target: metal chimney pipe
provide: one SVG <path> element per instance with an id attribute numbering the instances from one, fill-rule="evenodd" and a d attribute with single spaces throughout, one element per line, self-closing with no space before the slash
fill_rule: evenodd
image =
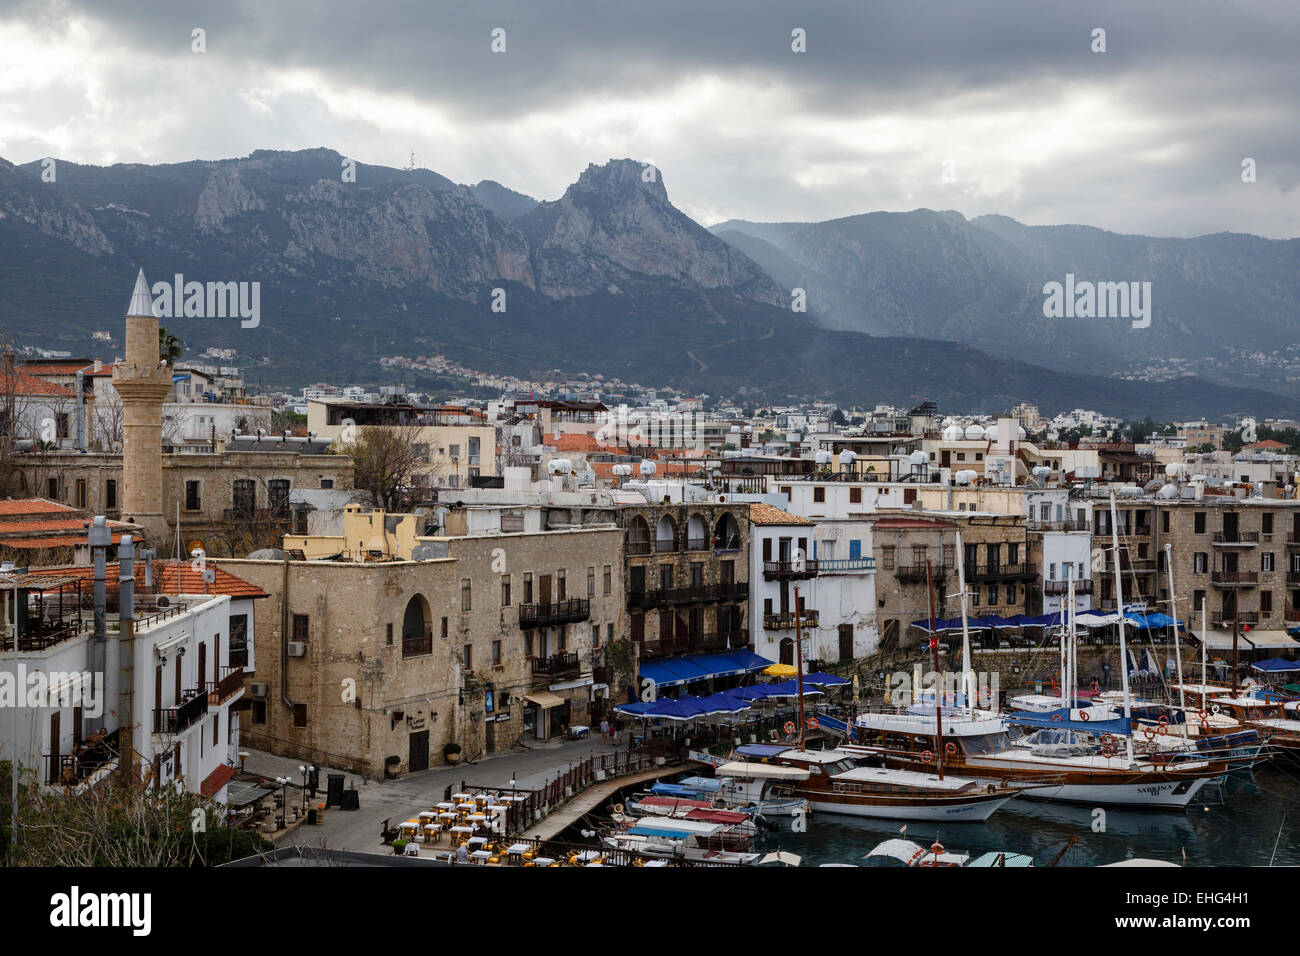
<path id="1" fill-rule="evenodd" d="M 76 433 L 76 447 L 79 452 L 86 452 L 87 440 L 85 424 L 84 379 L 84 373 L 81 369 L 75 373 L 75 384 L 77 396 Z"/>
<path id="2" fill-rule="evenodd" d="M 119 634 L 116 646 L 117 665 L 115 694 L 106 698 L 117 701 L 120 738 L 120 766 L 126 782 L 134 786 L 139 780 L 138 756 L 134 744 L 135 715 L 134 710 L 134 577 L 135 547 L 131 535 L 123 535 L 119 546 L 120 584 Z"/>

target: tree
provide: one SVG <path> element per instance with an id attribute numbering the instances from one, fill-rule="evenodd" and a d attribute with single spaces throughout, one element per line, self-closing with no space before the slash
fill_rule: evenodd
<path id="1" fill-rule="evenodd" d="M 173 366 L 183 353 L 183 343 L 165 328 L 159 326 L 159 360 L 163 365 Z"/>
<path id="2" fill-rule="evenodd" d="M 417 472 L 425 473 L 419 466 L 425 463 L 426 455 L 416 449 L 415 430 L 398 426 L 369 426 L 359 429 L 356 442 L 341 449 L 352 455 L 354 462 L 354 487 L 370 492 L 376 503 L 390 511 L 398 510 L 400 504 L 408 502 L 413 493 Z"/>
<path id="3" fill-rule="evenodd" d="M 837 408 L 832 413 L 830 417 L 830 423 L 835 426 L 840 427 L 844 426 L 846 423 L 846 418 L 843 412 Z"/>

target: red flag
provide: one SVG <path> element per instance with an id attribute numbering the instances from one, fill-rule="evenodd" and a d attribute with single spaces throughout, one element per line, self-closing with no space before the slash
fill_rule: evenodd
<path id="1" fill-rule="evenodd" d="M 937 648 L 937 638 L 932 637 L 929 642 L 929 648 L 933 650 Z"/>

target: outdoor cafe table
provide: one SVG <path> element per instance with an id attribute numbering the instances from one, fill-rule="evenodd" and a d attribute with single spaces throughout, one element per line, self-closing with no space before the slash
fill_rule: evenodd
<path id="1" fill-rule="evenodd" d="M 476 860 L 484 862 L 489 859 L 492 855 L 491 851 L 479 849 L 481 850 L 476 850 L 470 853 L 470 857 Z"/>
<path id="2" fill-rule="evenodd" d="M 472 822 L 478 823 L 485 822 L 487 818 L 486 814 L 475 812 L 477 813 L 471 813 L 467 815 L 466 819 Z"/>
<path id="3" fill-rule="evenodd" d="M 461 792 L 452 795 L 452 799 L 458 802 L 466 801 L 471 799 L 471 795 L 467 793 Z"/>
<path id="4" fill-rule="evenodd" d="M 418 814 L 419 820 L 427 822 L 436 819 L 437 813 L 433 811 L 423 811 Z"/>
<path id="5" fill-rule="evenodd" d="M 453 802 L 447 801 L 436 803 L 436 809 L 444 811 L 454 809 L 455 805 Z"/>
<path id="6" fill-rule="evenodd" d="M 486 837 L 475 836 L 470 838 L 467 842 L 470 845 L 475 845 L 480 846 L 484 845 L 488 842 Z"/>
<path id="7" fill-rule="evenodd" d="M 507 851 L 509 855 L 522 855 L 532 848 L 531 844 L 517 843 L 510 846 Z"/>
<path id="8" fill-rule="evenodd" d="M 437 818 L 441 820 L 454 820 L 457 818 L 457 814 L 450 812 L 445 812 L 438 813 Z"/>
<path id="9" fill-rule="evenodd" d="M 538 857 L 533 860 L 534 865 L 541 867 L 546 867 L 555 863 L 555 859 L 544 857 Z"/>
<path id="10" fill-rule="evenodd" d="M 602 855 L 601 851 L 595 850 L 586 850 L 577 854 L 576 859 L 585 862 L 591 861 L 597 859 Z"/>
<path id="11" fill-rule="evenodd" d="M 476 806 L 471 802 L 460 802 L 457 808 L 462 811 L 471 812 L 476 811 Z"/>
<path id="12" fill-rule="evenodd" d="M 455 826 L 448 829 L 448 832 L 459 835 L 467 835 L 473 833 L 473 827 Z"/>

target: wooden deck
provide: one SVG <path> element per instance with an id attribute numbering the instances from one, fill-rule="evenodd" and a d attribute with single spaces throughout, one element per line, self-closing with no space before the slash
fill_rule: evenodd
<path id="1" fill-rule="evenodd" d="M 583 815 L 602 805 L 612 794 L 628 786 L 655 780 L 660 777 L 669 776 L 682 771 L 681 767 L 664 766 L 612 779 L 592 785 L 521 834 L 528 839 L 550 840 L 581 819 Z"/>

